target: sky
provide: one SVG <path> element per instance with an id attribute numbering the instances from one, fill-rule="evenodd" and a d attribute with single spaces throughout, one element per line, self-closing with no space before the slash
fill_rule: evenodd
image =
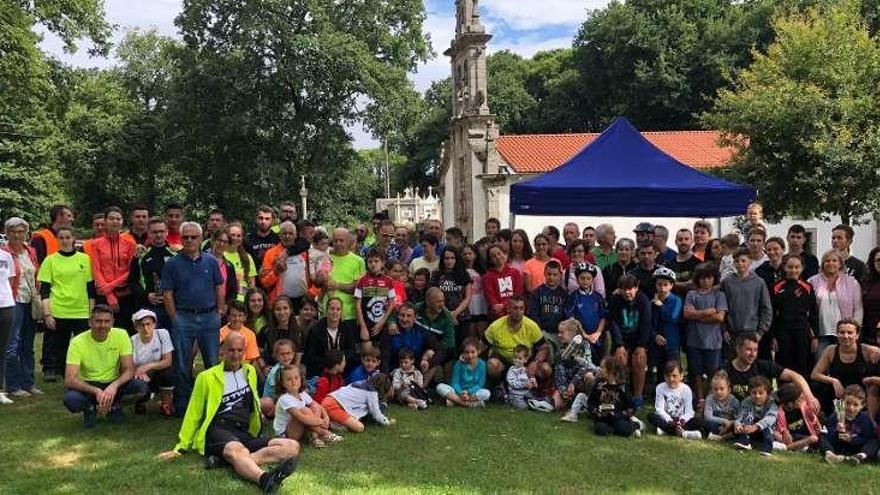
<path id="1" fill-rule="evenodd" d="M 490 53 L 506 49 L 529 58 L 539 51 L 571 46 L 572 39 L 587 16 L 588 9 L 602 8 L 609 0 L 481 0 L 479 3 L 483 24 L 494 37 L 490 42 Z M 105 0 L 105 11 L 108 21 L 116 27 L 113 37 L 114 43 L 120 41 L 127 30 L 156 28 L 161 35 L 179 37 L 173 22 L 181 7 L 181 0 Z M 450 70 L 449 60 L 441 54 L 449 45 L 454 34 L 455 20 L 455 0 L 424 0 L 427 16 L 423 28 L 430 37 L 436 57 L 420 66 L 410 77 L 417 89 L 424 92 L 434 80 L 448 77 Z M 62 42 L 50 33 L 45 33 L 42 48 L 68 64 L 83 67 L 109 67 L 117 62 L 113 59 L 89 57 L 85 46 L 73 54 L 64 53 Z M 377 147 L 378 143 L 359 126 L 349 128 L 356 149 Z"/>

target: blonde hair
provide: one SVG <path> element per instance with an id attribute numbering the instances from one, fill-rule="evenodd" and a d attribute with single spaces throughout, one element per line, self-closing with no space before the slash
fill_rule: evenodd
<path id="1" fill-rule="evenodd" d="M 559 323 L 558 330 L 560 333 L 564 331 L 571 331 L 574 336 L 584 331 L 582 324 L 578 320 L 574 318 L 569 318 Z"/>
<path id="2" fill-rule="evenodd" d="M 834 249 L 830 249 L 822 254 L 820 263 L 820 267 L 823 268 L 826 261 L 831 257 L 836 257 L 840 263 L 841 270 L 843 269 L 846 258 L 843 253 L 838 250 Z"/>

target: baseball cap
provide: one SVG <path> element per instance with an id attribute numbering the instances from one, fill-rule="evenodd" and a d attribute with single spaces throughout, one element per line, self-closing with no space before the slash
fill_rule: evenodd
<path id="1" fill-rule="evenodd" d="M 132 323 L 136 323 L 143 319 L 147 317 L 152 317 L 155 322 L 157 319 L 156 313 L 148 309 L 141 309 L 134 313 L 132 317 Z"/>

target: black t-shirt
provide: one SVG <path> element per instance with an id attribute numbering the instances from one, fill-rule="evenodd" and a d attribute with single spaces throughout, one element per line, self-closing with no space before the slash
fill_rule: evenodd
<path id="1" fill-rule="evenodd" d="M 260 236 L 255 232 L 248 232 L 245 237 L 243 243 L 246 250 L 254 259 L 258 272 L 262 264 L 263 258 L 266 252 L 271 248 L 280 243 L 280 236 L 271 230 L 266 236 Z"/>
<path id="2" fill-rule="evenodd" d="M 801 411 L 799 408 L 789 411 L 785 411 L 785 413 L 787 428 L 792 437 L 797 438 L 797 436 L 809 436 L 810 433 Z"/>
<path id="3" fill-rule="evenodd" d="M 447 273 L 435 272 L 431 280 L 430 285 L 439 288 L 445 294 L 445 307 L 450 311 L 455 310 L 461 303 L 465 297 L 467 287 L 471 282 L 471 278 L 464 273 L 457 277 L 454 273 L 445 272 Z M 467 307 L 458 318 L 461 320 L 469 318 L 469 313 Z"/>
<path id="4" fill-rule="evenodd" d="M 749 381 L 752 377 L 760 375 L 770 380 L 778 379 L 785 369 L 772 361 L 761 359 L 757 359 L 747 371 L 740 371 L 735 368 L 732 361 L 726 362 L 723 367 L 730 379 L 733 394 L 737 399 L 741 401 L 748 397 L 748 387 Z"/>
<path id="5" fill-rule="evenodd" d="M 656 264 L 650 269 L 645 269 L 640 265 L 636 265 L 636 267 L 627 274 L 635 276 L 639 281 L 639 291 L 645 294 L 649 300 L 653 299 L 656 292 L 656 286 L 653 277 L 653 272 L 662 265 Z"/>
<path id="6" fill-rule="evenodd" d="M 861 283 L 865 276 L 867 271 L 867 267 L 865 263 L 853 256 L 850 256 L 845 262 L 844 272 L 849 275 L 853 277 Z"/>
<path id="7" fill-rule="evenodd" d="M 690 282 L 693 278 L 694 272 L 696 267 L 700 262 L 695 256 L 691 255 L 686 261 L 678 261 L 676 256 L 667 262 L 666 267 L 673 271 L 676 276 L 676 282 L 681 283 Z"/>
<path id="8" fill-rule="evenodd" d="M 224 371 L 224 391 L 215 418 L 221 418 L 228 421 L 239 423 L 248 424 L 253 410 L 254 400 L 253 394 L 248 383 L 246 375 L 243 369 L 235 371 Z"/>

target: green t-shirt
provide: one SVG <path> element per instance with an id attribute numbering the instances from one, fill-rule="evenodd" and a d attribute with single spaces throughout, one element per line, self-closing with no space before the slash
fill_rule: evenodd
<path id="1" fill-rule="evenodd" d="M 250 288 L 245 277 L 257 277 L 258 273 L 258 270 L 251 255 L 250 254 L 246 254 L 249 264 L 249 269 L 246 275 L 242 260 L 238 252 L 234 251 L 225 251 L 223 254 L 224 258 L 232 264 L 235 270 L 236 278 L 238 285 L 239 292 L 238 290 L 237 300 L 244 303 L 246 291 Z"/>
<path id="2" fill-rule="evenodd" d="M 91 261 L 88 255 L 78 252 L 69 256 L 65 256 L 60 253 L 55 253 L 47 257 L 40 267 L 38 278 L 40 282 L 45 282 L 51 284 L 50 299 L 50 313 L 54 318 L 73 319 L 89 319 L 89 308 L 88 285 L 93 279 Z"/>
<path id="3" fill-rule="evenodd" d="M 79 365 L 79 378 L 84 381 L 91 381 L 105 383 L 111 382 L 118 378 L 120 371 L 120 356 L 132 356 L 132 345 L 131 340 L 126 331 L 118 328 L 112 328 L 104 341 L 98 342 L 92 336 L 91 330 L 86 331 L 73 338 L 70 342 L 66 360 L 67 365 Z"/>
<path id="4" fill-rule="evenodd" d="M 344 256 L 339 256 L 331 253 L 332 268 L 330 274 L 330 278 L 338 284 L 351 284 L 359 280 L 366 272 L 366 266 L 363 258 L 353 253 L 349 253 Z M 355 319 L 355 310 L 356 304 L 352 293 L 336 290 L 331 295 L 340 298 L 343 304 L 343 320 Z"/>

